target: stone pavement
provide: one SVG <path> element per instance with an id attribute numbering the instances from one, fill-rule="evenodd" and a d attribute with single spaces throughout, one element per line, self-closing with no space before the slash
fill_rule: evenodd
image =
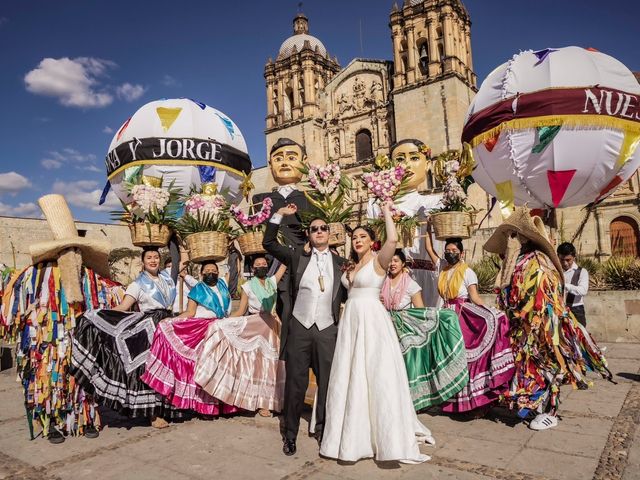
<path id="1" fill-rule="evenodd" d="M 107 412 L 103 417 L 107 426 L 98 439 L 68 438 L 64 444 L 55 446 L 40 438 L 30 442 L 22 404 L 22 395 L 13 370 L 0 372 L 0 479 L 154 479 L 360 479 L 395 478 L 479 480 L 493 478 L 505 480 L 605 479 L 640 480 L 640 374 L 640 344 L 609 344 L 607 354 L 617 385 L 602 381 L 591 374 L 595 387 L 584 392 L 563 388 L 562 420 L 557 428 L 546 432 L 533 432 L 503 409 L 495 408 L 487 419 L 462 422 L 438 413 L 436 409 L 419 417 L 431 429 L 437 441 L 436 448 L 421 446 L 422 451 L 432 456 L 432 461 L 419 465 L 401 465 L 394 462 L 377 463 L 368 459 L 354 464 L 343 464 L 318 457 L 316 441 L 301 434 L 298 441 L 298 454 L 287 458 L 281 452 L 278 420 L 247 416 L 206 421 L 193 419 L 164 430 L 153 430 L 142 422 L 132 422 Z"/>

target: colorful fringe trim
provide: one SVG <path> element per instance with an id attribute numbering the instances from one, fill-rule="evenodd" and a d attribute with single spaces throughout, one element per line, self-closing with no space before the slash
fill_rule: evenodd
<path id="1" fill-rule="evenodd" d="M 100 427 L 100 417 L 93 399 L 85 394 L 68 372 L 71 356 L 71 339 L 76 320 L 85 310 L 97 308 L 109 308 L 119 304 L 124 296 L 124 290 L 117 284 L 99 276 L 86 267 L 81 270 L 84 303 L 68 304 L 60 280 L 60 273 L 56 263 L 42 263 L 25 269 L 13 275 L 5 285 L 0 314 L 3 341 L 17 342 L 16 351 L 17 372 L 24 389 L 27 418 L 32 438 L 34 422 L 41 427 L 44 437 L 52 427 L 70 435 L 83 434 L 86 426 Z"/>
<path id="2" fill-rule="evenodd" d="M 517 408 L 521 417 L 526 417 L 530 411 L 541 412 L 547 411 L 555 412 L 559 404 L 559 387 L 563 384 L 571 384 L 574 388 L 585 389 L 593 385 L 584 378 L 587 369 L 596 371 L 609 380 L 613 379 L 606 360 L 596 343 L 586 329 L 580 325 L 565 305 L 560 276 L 549 258 L 541 252 L 532 252 L 519 257 L 513 276 L 511 285 L 499 292 L 498 301 L 501 307 L 509 316 L 511 323 L 510 337 L 515 356 L 516 372 L 509 391 L 504 397 L 510 408 Z"/>

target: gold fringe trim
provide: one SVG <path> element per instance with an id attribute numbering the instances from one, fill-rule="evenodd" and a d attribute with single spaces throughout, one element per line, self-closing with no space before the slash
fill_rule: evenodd
<path id="1" fill-rule="evenodd" d="M 509 120 L 476 136 L 469 142 L 473 148 L 505 130 L 521 130 L 552 126 L 575 127 L 600 127 L 617 129 L 625 132 L 640 133 L 640 122 L 602 115 L 564 115 L 542 116 Z"/>

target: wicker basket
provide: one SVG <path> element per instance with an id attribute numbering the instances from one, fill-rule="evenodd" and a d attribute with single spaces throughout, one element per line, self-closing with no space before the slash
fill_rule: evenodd
<path id="1" fill-rule="evenodd" d="M 471 237 L 471 227 L 473 223 L 473 219 L 470 212 L 439 212 L 430 215 L 436 239 L 441 240 L 454 237 L 466 239 Z"/>
<path id="2" fill-rule="evenodd" d="M 346 241 L 346 230 L 343 224 L 338 222 L 328 223 L 329 229 L 329 246 L 332 247 L 341 246 L 345 245 Z"/>
<path id="3" fill-rule="evenodd" d="M 134 223 L 129 225 L 133 245 L 140 247 L 150 246 L 163 247 L 168 244 L 172 233 L 171 229 L 167 225 L 146 223 Z"/>
<path id="4" fill-rule="evenodd" d="M 262 244 L 264 236 L 263 232 L 248 232 L 241 235 L 237 238 L 239 247 L 242 254 L 245 256 L 257 254 L 262 254 L 267 252 L 263 248 Z"/>
<path id="5" fill-rule="evenodd" d="M 228 255 L 229 235 L 226 233 L 212 231 L 208 232 L 201 232 L 189 235 L 184 239 L 188 250 L 191 261 L 197 263 L 205 261 L 219 261 L 225 259 Z"/>

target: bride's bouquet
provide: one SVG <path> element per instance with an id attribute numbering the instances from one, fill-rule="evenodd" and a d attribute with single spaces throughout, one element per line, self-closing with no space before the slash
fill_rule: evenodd
<path id="1" fill-rule="evenodd" d="M 373 168 L 365 171 L 362 176 L 362 180 L 368 191 L 373 195 L 375 203 L 380 205 L 388 200 L 397 201 L 409 191 L 407 187 L 408 179 L 408 172 L 404 166 L 385 155 L 378 155 L 375 160 Z M 393 205 L 392 213 L 398 232 L 400 245 L 409 246 L 413 244 L 416 230 L 419 224 L 419 217 L 407 215 L 398 208 Z M 379 218 L 370 219 L 370 224 L 382 242 L 386 239 L 383 214 L 380 208 Z"/>

